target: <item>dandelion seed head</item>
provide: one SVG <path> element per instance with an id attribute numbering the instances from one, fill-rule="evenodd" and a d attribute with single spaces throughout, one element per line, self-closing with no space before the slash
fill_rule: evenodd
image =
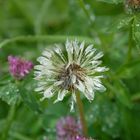
<path id="1" fill-rule="evenodd" d="M 60 75 L 59 73 L 58 78 L 59 81 L 63 81 L 61 85 L 60 84 L 60 88 L 65 89 L 69 91 L 71 91 L 76 90 L 76 86 L 75 88 L 74 84 L 78 83 L 79 79 L 80 81 L 84 81 L 85 70 L 75 63 L 73 63 L 67 66 L 64 66 L 60 71 Z"/>
<path id="2" fill-rule="evenodd" d="M 38 82 L 38 86 L 35 90 L 43 94 L 43 96 L 42 101 L 46 98 L 50 98 L 55 95 L 55 93 L 59 95 L 55 101 L 55 102 L 62 101 L 64 97 L 68 94 L 72 94 L 71 98 L 72 102 L 75 102 L 76 100 L 75 95 L 77 91 L 79 91 L 90 101 L 94 100 L 94 95 L 95 91 L 103 91 L 106 89 L 105 88 L 102 84 L 101 80 L 103 77 L 103 72 L 108 70 L 108 68 L 101 66 L 102 62 L 100 59 L 103 57 L 103 53 L 101 52 L 98 53 L 96 49 L 94 48 L 92 44 L 90 45 L 86 45 L 85 42 L 80 43 L 77 41 L 71 41 L 67 40 L 64 48 L 63 49 L 59 46 L 61 45 L 56 44 L 54 49 L 50 50 L 47 50 L 43 51 L 42 56 L 41 56 L 36 60 L 40 63 L 34 67 L 35 69 L 35 78 Z M 71 103 L 71 106 L 75 104 Z"/>

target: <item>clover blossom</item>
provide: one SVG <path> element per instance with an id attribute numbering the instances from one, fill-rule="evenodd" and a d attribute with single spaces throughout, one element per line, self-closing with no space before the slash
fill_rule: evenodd
<path id="1" fill-rule="evenodd" d="M 81 127 L 80 123 L 77 122 L 75 118 L 71 116 L 66 116 L 68 117 L 64 117 L 60 119 L 57 123 L 56 128 L 57 136 L 57 140 L 75 140 L 77 135 L 80 135 L 81 131 Z"/>
<path id="2" fill-rule="evenodd" d="M 8 56 L 9 68 L 9 70 L 12 76 L 16 79 L 21 80 L 22 79 L 32 70 L 33 66 L 32 62 L 26 60 L 20 59 L 22 58 L 12 56 Z"/>
<path id="3" fill-rule="evenodd" d="M 108 70 L 109 69 L 103 66 L 100 66 L 102 62 L 100 59 L 103 55 L 102 51 L 98 53 L 97 52 L 95 48 L 94 49 L 92 44 L 87 46 L 84 42 L 80 43 L 77 41 L 71 41 L 67 40 L 64 48 L 62 50 L 60 45 L 57 44 L 53 46 L 55 46 L 56 47 L 51 50 L 47 49 L 43 51 L 42 56 L 38 57 L 37 60 L 40 63 L 34 67 L 35 69 L 35 78 L 38 82 L 38 87 L 34 90 L 43 94 L 43 96 L 42 101 L 46 98 L 50 98 L 55 95 L 58 94 L 58 96 L 55 102 L 62 101 L 65 96 L 69 94 L 70 95 L 72 95 L 71 102 L 71 111 L 73 108 L 74 102 L 76 102 L 76 92 L 79 91 L 90 101 L 94 100 L 94 95 L 95 91 L 105 91 L 105 87 L 102 85 L 101 80 L 103 77 L 102 73 Z"/>

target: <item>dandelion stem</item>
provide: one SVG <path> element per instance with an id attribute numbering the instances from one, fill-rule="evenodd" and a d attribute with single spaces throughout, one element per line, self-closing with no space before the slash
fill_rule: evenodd
<path id="1" fill-rule="evenodd" d="M 87 136 L 88 132 L 87 134 L 87 126 L 84 114 L 84 111 L 83 104 L 80 97 L 80 93 L 78 91 L 76 94 L 77 106 L 79 111 L 80 119 L 81 123 L 84 136 Z"/>

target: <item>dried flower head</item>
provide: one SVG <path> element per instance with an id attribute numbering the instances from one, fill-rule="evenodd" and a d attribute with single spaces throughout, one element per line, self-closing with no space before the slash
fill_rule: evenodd
<path id="1" fill-rule="evenodd" d="M 140 0 L 126 0 L 126 8 L 128 12 L 133 12 L 140 11 Z"/>
<path id="2" fill-rule="evenodd" d="M 24 60 L 18 57 L 10 56 L 8 56 L 9 66 L 9 70 L 12 76 L 19 80 L 23 78 L 32 70 L 33 66 L 32 62 Z"/>
<path id="3" fill-rule="evenodd" d="M 73 108 L 73 104 L 76 99 L 75 95 L 76 91 L 80 91 L 89 101 L 93 101 L 95 91 L 99 90 L 100 91 L 104 91 L 105 89 L 101 82 L 101 78 L 103 78 L 102 72 L 103 72 L 109 69 L 108 68 L 99 66 L 103 62 L 99 59 L 103 56 L 103 52 L 97 53 L 95 48 L 93 48 L 93 45 L 86 46 L 84 42 L 80 43 L 75 40 L 76 41 L 68 41 L 67 39 L 64 50 L 60 49 L 60 45 L 56 45 L 56 46 L 57 47 L 52 50 L 47 50 L 47 49 L 41 54 L 43 55 L 36 60 L 41 64 L 35 66 L 35 78 L 38 82 L 38 86 L 35 91 L 40 91 L 43 95 L 42 99 L 49 98 L 58 93 L 58 96 L 55 102 L 64 100 L 63 99 L 65 95 L 66 96 L 68 93 L 72 95 L 72 104 L 71 109 Z"/>
<path id="4" fill-rule="evenodd" d="M 75 137 L 79 137 L 76 135 L 80 135 L 81 131 L 81 127 L 79 123 L 76 121 L 74 117 L 68 116 L 66 117 L 64 117 L 60 119 L 57 123 L 56 128 L 57 136 L 57 140 L 74 140 L 77 138 Z"/>

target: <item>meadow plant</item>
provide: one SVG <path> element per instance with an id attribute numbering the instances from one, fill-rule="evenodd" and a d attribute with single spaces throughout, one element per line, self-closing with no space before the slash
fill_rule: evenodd
<path id="1" fill-rule="evenodd" d="M 0 140 L 91 140 L 95 139 L 100 140 L 139 140 L 140 136 L 139 129 L 140 107 L 139 103 L 140 99 L 140 74 L 140 5 L 140 0 L 76 0 L 71 0 L 67 1 L 63 0 L 29 0 L 22 1 L 16 0 L 6 1 L 0 1 L 1 8 L 0 13 L 0 107 Z"/>

